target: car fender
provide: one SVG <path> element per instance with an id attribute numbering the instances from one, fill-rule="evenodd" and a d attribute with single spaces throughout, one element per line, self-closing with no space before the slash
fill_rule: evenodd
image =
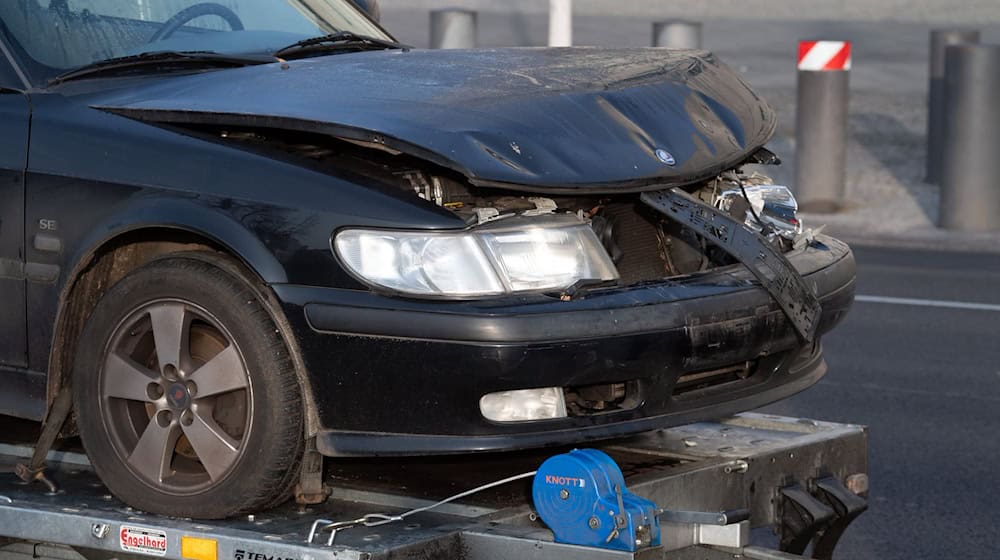
<path id="1" fill-rule="evenodd" d="M 99 250 L 113 240 L 123 235 L 145 229 L 158 228 L 175 229 L 202 236 L 227 249 L 268 284 L 287 282 L 287 275 L 284 267 L 264 244 L 248 229 L 238 222 L 230 215 L 206 206 L 203 201 L 193 197 L 162 196 L 158 197 L 144 197 L 128 204 L 119 211 L 108 216 L 94 227 L 68 262 L 72 264 L 72 272 L 64 278 L 63 295 Z"/>
<path id="2" fill-rule="evenodd" d="M 253 233 L 224 212 L 208 207 L 198 198 L 182 198 L 175 196 L 152 196 L 137 199 L 126 204 L 119 210 L 109 215 L 90 230 L 67 261 L 70 272 L 61 277 L 60 294 L 48 356 L 48 406 L 52 403 L 61 388 L 70 369 L 69 364 L 63 362 L 71 356 L 62 351 L 72 330 L 68 330 L 67 303 L 72 290 L 100 250 L 119 237 L 145 229 L 174 229 L 201 236 L 224 248 L 268 284 L 285 282 L 287 278 L 284 268 L 275 257 Z M 282 316 L 275 318 L 284 325 L 286 319 Z M 276 314 L 281 312 L 272 305 Z"/>

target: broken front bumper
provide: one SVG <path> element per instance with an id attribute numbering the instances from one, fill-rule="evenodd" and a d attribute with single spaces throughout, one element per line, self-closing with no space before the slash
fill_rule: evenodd
<path id="1" fill-rule="evenodd" d="M 769 404 L 811 386 L 826 372 L 819 342 L 803 342 L 779 306 L 742 265 L 687 277 L 623 288 L 596 290 L 570 302 L 537 295 L 489 302 L 450 302 L 404 300 L 363 292 L 283 285 L 274 286 L 296 334 L 321 425 L 316 445 L 323 454 L 334 456 L 415 455 L 515 449 L 604 439 L 727 415 Z M 521 423 L 494 423 L 482 417 L 479 398 L 488 393 L 537 387 L 585 387 L 603 384 L 627 384 L 632 405 L 628 409 Z M 844 317 L 854 300 L 855 261 L 847 245 L 822 235 L 810 246 L 787 256 L 822 305 L 816 335 L 827 332 Z M 685 382 L 693 375 L 744 365 L 749 375 L 713 386 Z"/>

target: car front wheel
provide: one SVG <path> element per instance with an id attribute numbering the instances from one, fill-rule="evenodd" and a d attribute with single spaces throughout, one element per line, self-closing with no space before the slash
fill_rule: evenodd
<path id="1" fill-rule="evenodd" d="M 110 491 L 126 503 L 144 511 L 180 517 L 221 518 L 266 507 L 287 497 L 295 480 L 303 450 L 303 419 L 301 395 L 291 359 L 274 321 L 250 281 L 230 262 L 213 254 L 180 254 L 155 260 L 133 272 L 109 289 L 97 304 L 81 335 L 74 367 L 74 403 L 82 440 L 93 466 Z"/>

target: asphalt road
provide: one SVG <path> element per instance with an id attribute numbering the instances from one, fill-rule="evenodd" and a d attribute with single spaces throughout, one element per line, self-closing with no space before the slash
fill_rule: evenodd
<path id="1" fill-rule="evenodd" d="M 830 371 L 819 384 L 795 397 L 767 408 L 770 413 L 863 424 L 870 426 L 870 510 L 858 519 L 845 535 L 836 557 L 845 559 L 1000 558 L 1000 530 L 994 513 L 1000 500 L 1000 324 L 1000 255 L 911 251 L 857 247 L 859 300 L 842 326 L 823 339 Z M 907 304 L 883 303 L 881 297 L 918 300 Z M 939 307 L 947 302 L 974 303 L 966 308 Z"/>

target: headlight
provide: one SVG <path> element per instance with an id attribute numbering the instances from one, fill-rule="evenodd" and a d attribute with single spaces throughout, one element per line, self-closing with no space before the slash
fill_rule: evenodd
<path id="1" fill-rule="evenodd" d="M 744 218 L 746 225 L 758 231 L 762 229 L 754 216 L 755 212 L 761 221 L 770 226 L 778 234 L 789 239 L 794 239 L 803 231 L 802 223 L 797 214 L 798 204 L 792 192 L 785 186 L 767 184 L 745 185 L 746 195 L 752 208 L 747 210 Z M 743 191 L 737 188 L 723 191 L 719 196 L 716 202 L 716 206 L 725 211 L 729 211 L 736 199 L 743 199 Z"/>
<path id="2" fill-rule="evenodd" d="M 618 278 L 618 272 L 590 227 L 574 219 L 570 224 L 565 219 L 530 225 L 522 223 L 513 227 L 488 227 L 456 233 L 414 232 L 398 232 L 356 229 L 343 230 L 336 235 L 334 246 L 341 260 L 354 274 L 372 285 L 407 294 L 430 296 L 471 297 L 533 291 L 554 291 L 568 288 L 581 280 L 612 281 Z"/>

